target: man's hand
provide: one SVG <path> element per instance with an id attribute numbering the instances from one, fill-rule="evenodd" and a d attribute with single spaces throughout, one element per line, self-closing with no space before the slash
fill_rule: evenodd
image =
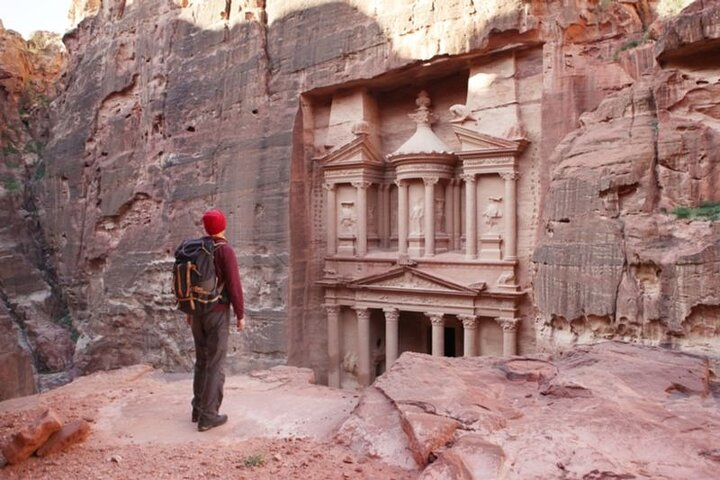
<path id="1" fill-rule="evenodd" d="M 237 327 L 238 331 L 243 331 L 245 327 L 245 320 L 244 316 L 242 317 L 237 319 Z"/>

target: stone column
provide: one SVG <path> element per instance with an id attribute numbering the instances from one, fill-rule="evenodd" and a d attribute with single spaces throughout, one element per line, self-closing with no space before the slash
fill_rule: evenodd
<path id="1" fill-rule="evenodd" d="M 386 337 L 386 370 L 389 370 L 394 363 L 398 356 L 398 337 L 399 311 L 395 308 L 388 308 L 383 309 L 385 317 Z"/>
<path id="2" fill-rule="evenodd" d="M 424 256 L 434 256 L 435 252 L 435 210 L 434 206 L 435 190 L 435 184 L 439 181 L 438 177 L 425 177 L 423 180 L 425 186 L 424 201 L 425 199 L 424 211 L 425 233 Z"/>
<path id="3" fill-rule="evenodd" d="M 356 188 L 358 208 L 357 231 L 357 256 L 361 257 L 367 255 L 367 189 L 371 184 L 368 182 L 353 182 L 352 185 Z"/>
<path id="4" fill-rule="evenodd" d="M 477 356 L 477 317 L 474 315 L 457 315 L 457 317 L 462 323 L 464 331 L 464 356 L 466 357 Z"/>
<path id="5" fill-rule="evenodd" d="M 496 319 L 502 328 L 503 332 L 503 355 L 508 356 L 517 355 L 517 330 L 520 320 L 515 318 L 505 318 L 501 317 Z"/>
<path id="6" fill-rule="evenodd" d="M 444 232 L 448 235 L 449 239 L 448 250 L 454 250 L 453 235 L 453 185 L 452 187 L 453 180 L 449 180 L 446 184 L 444 189 L 445 205 L 444 215 L 445 217 Z"/>
<path id="7" fill-rule="evenodd" d="M 505 209 L 504 213 L 505 219 L 505 249 L 504 260 L 517 260 L 517 200 L 516 195 L 518 174 L 515 172 L 501 173 L 501 175 L 505 182 Z"/>
<path id="8" fill-rule="evenodd" d="M 378 234 L 380 238 L 380 244 L 382 248 L 388 248 L 390 243 L 391 230 L 390 221 L 390 199 L 389 184 L 380 184 L 378 187 L 378 203 L 377 201 L 378 209 Z"/>
<path id="9" fill-rule="evenodd" d="M 440 313 L 426 313 L 425 315 L 430 319 L 432 327 L 432 356 L 444 356 L 444 314 Z"/>
<path id="10" fill-rule="evenodd" d="M 340 388 L 340 328 L 339 321 L 340 305 L 326 304 L 322 306 L 326 309 L 327 319 L 328 343 L 328 355 L 329 359 L 328 370 L 328 383 L 329 387 Z"/>
<path id="11" fill-rule="evenodd" d="M 398 188 L 398 251 L 399 255 L 407 255 L 408 239 L 408 185 L 406 181 L 400 180 L 396 181 Z"/>
<path id="12" fill-rule="evenodd" d="M 335 255 L 337 252 L 337 223 L 336 200 L 336 184 L 332 183 L 325 183 L 324 187 L 327 193 L 326 197 L 327 207 L 327 255 Z"/>
<path id="13" fill-rule="evenodd" d="M 477 202 L 476 179 L 475 175 L 463 175 L 462 177 L 465 182 L 466 202 L 466 258 L 473 259 L 477 257 Z"/>
<path id="14" fill-rule="evenodd" d="M 452 179 L 452 192 L 453 196 L 452 201 L 452 206 L 453 228 L 452 232 L 453 250 L 461 250 L 461 244 L 462 226 L 461 217 L 461 190 L 460 181 L 457 179 Z"/>
<path id="15" fill-rule="evenodd" d="M 370 383 L 370 312 L 368 308 L 354 307 L 356 313 L 358 333 L 357 339 L 358 355 L 358 381 L 361 386 L 368 386 Z"/>

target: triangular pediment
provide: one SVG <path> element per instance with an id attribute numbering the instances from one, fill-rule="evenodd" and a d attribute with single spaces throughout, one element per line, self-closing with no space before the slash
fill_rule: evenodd
<path id="1" fill-rule="evenodd" d="M 348 288 L 417 292 L 423 292 L 447 294 L 475 295 L 485 288 L 485 283 L 474 284 L 470 286 L 466 286 L 413 267 L 401 266 L 383 273 L 365 277 L 348 283 Z"/>
<path id="2" fill-rule="evenodd" d="M 339 168 L 365 166 L 377 168 L 383 166 L 384 162 L 382 156 L 375 146 L 369 139 L 367 135 L 359 135 L 354 140 L 339 147 L 326 155 L 320 159 L 322 168 Z"/>
<path id="3" fill-rule="evenodd" d="M 484 152 L 482 151 L 501 153 L 516 154 L 522 151 L 528 143 L 525 139 L 513 140 L 498 137 L 482 133 L 478 131 L 457 125 L 453 125 L 453 129 L 462 146 L 462 151 L 475 151 Z"/>

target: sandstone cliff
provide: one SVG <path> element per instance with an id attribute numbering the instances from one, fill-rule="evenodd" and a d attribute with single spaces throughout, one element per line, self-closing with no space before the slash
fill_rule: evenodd
<path id="1" fill-rule="evenodd" d="M 38 384 L 35 374 L 39 372 L 41 386 L 54 383 L 53 374 L 62 374 L 72 365 L 73 345 L 68 317 L 39 221 L 37 186 L 43 181 L 46 167 L 44 149 L 48 135 L 47 111 L 50 100 L 56 96 L 58 80 L 63 72 L 66 59 L 65 51 L 57 35 L 38 32 L 27 42 L 18 34 L 0 27 L 0 158 L 0 255 L 2 266 L 0 270 L 0 348 L 0 399 L 36 392 Z"/>
<path id="2" fill-rule="evenodd" d="M 231 339 L 231 370 L 288 362 L 314 367 L 322 381 L 326 362 L 326 322 L 320 310 L 323 240 L 312 212 L 320 187 L 312 158 L 318 153 L 311 123 L 329 93 L 364 85 L 384 99 L 447 79 L 466 77 L 468 62 L 487 63 L 489 73 L 502 77 L 503 60 L 509 55 L 517 68 L 508 80 L 519 87 L 516 101 L 531 143 L 524 158 L 519 284 L 528 292 L 519 339 L 521 352 L 610 337 L 701 347 L 713 346 L 719 332 L 715 283 L 717 228 L 713 222 L 676 219 L 672 210 L 718 200 L 713 187 L 717 168 L 717 67 L 706 53 L 717 47 L 717 2 L 699 1 L 674 20 L 658 19 L 658 9 L 672 3 L 647 0 L 551 2 L 521 0 L 425 2 L 361 1 L 162 0 L 152 1 L 76 1 L 70 16 L 80 24 L 64 37 L 71 61 L 63 92 L 52 108 L 41 219 L 78 337 L 73 362 L 82 373 L 145 361 L 167 369 L 188 369 L 191 361 L 191 340 L 183 319 L 173 308 L 168 272 L 173 250 L 182 238 L 200 234 L 199 216 L 207 206 L 217 206 L 229 213 L 229 236 L 238 253 L 247 297 L 248 333 Z"/>
<path id="3" fill-rule="evenodd" d="M 540 316 L 539 337 L 553 346 L 615 338 L 686 348 L 717 356 L 720 317 L 717 278 L 719 225 L 710 217 L 684 218 L 683 208 L 716 205 L 720 198 L 717 188 L 720 139 L 720 58 L 707 52 L 716 52 L 720 33 L 717 22 L 720 6 L 715 2 L 696 2 L 675 19 L 651 26 L 647 35 L 625 45 L 617 55 L 633 80 L 624 88 L 604 99 L 596 109 L 581 116 L 579 128 L 566 136 L 550 157 L 551 177 L 544 208 L 542 229 L 534 259 L 538 267 L 533 289 Z"/>

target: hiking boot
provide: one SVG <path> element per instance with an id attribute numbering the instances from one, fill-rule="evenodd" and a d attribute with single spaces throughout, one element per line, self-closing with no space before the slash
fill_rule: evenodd
<path id="1" fill-rule="evenodd" d="M 198 423 L 198 431 L 206 431 L 215 427 L 221 426 L 226 423 L 228 419 L 228 415 L 222 414 L 224 415 L 217 415 L 209 419 L 203 418 Z"/>
<path id="2" fill-rule="evenodd" d="M 197 423 L 199 419 L 200 414 L 198 410 L 194 408 L 193 407 L 191 418 L 192 423 Z"/>

